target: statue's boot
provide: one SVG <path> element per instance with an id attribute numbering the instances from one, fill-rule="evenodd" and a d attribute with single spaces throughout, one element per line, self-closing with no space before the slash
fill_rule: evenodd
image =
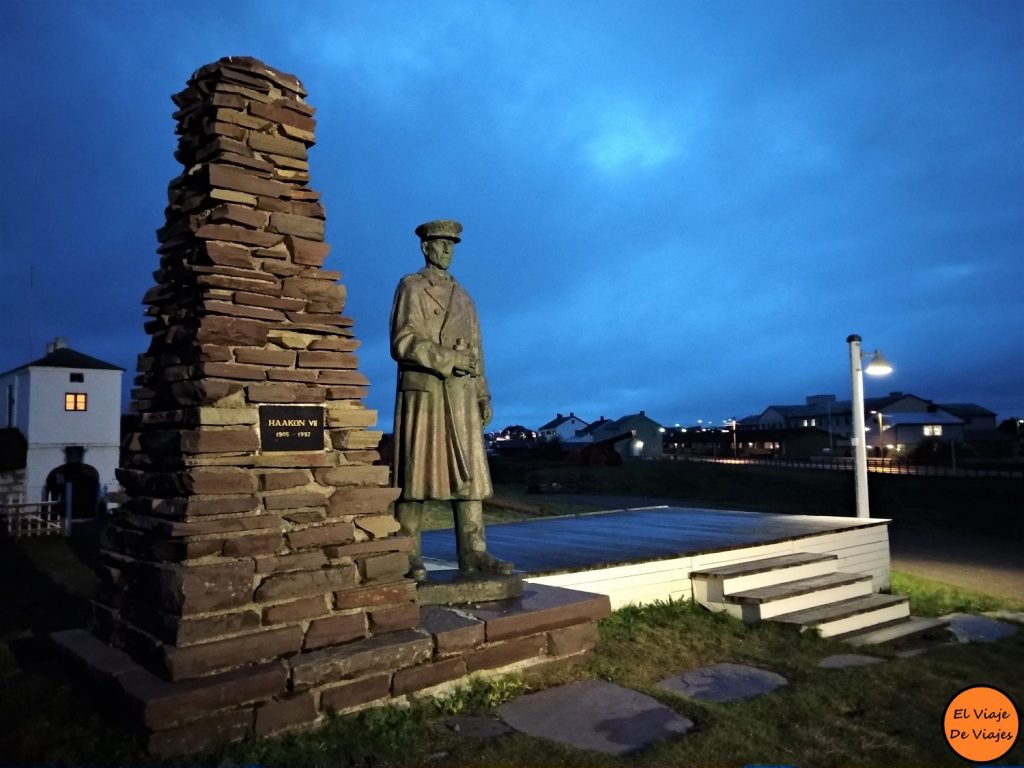
<path id="1" fill-rule="evenodd" d="M 510 575 L 513 569 L 512 563 L 495 558 L 486 551 L 483 516 L 483 505 L 481 500 L 455 502 L 456 531 L 458 563 L 461 571 L 468 571 Z"/>
<path id="2" fill-rule="evenodd" d="M 406 575 L 418 582 L 424 582 L 427 578 L 427 572 L 422 560 L 421 551 L 421 532 L 424 509 L 423 502 L 415 501 L 398 501 L 395 506 L 395 514 L 400 526 L 401 533 L 410 537 L 414 545 L 409 556 L 409 570 Z"/>

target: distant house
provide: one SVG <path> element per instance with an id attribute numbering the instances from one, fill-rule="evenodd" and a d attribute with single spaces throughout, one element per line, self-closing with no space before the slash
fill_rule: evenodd
<path id="1" fill-rule="evenodd" d="M 45 357 L 0 374 L 0 393 L 4 398 L 3 427 L 0 431 L 0 500 L 33 502 L 44 500 L 48 494 L 62 495 L 66 484 L 72 484 L 77 514 L 91 514 L 96 508 L 96 498 L 104 486 L 116 487 L 115 471 L 119 462 L 122 368 L 71 349 L 61 338 L 49 343 Z"/>
<path id="2" fill-rule="evenodd" d="M 872 423 L 868 430 L 866 440 L 869 450 L 877 456 L 882 445 L 886 448 L 884 455 L 888 456 L 890 451 L 895 449 L 898 454 L 903 454 L 913 450 L 919 444 L 926 441 L 951 443 L 964 443 L 966 435 L 965 421 L 941 409 L 936 409 L 931 411 L 884 414 L 880 441 L 877 423 Z"/>
<path id="3" fill-rule="evenodd" d="M 894 392 L 882 397 L 864 398 L 866 437 L 869 455 L 902 456 L 910 454 L 922 442 L 962 443 L 970 438 L 972 432 L 982 433 L 995 427 L 995 414 L 979 406 L 968 403 L 941 405 L 911 394 Z M 830 437 L 830 453 L 849 453 L 850 438 L 853 432 L 852 403 L 848 400 L 839 400 L 833 395 L 808 396 L 803 405 L 770 405 L 759 416 L 742 419 L 740 428 L 772 431 L 817 428 L 825 431 Z"/>
<path id="4" fill-rule="evenodd" d="M 587 427 L 588 423 L 577 417 L 571 411 L 568 416 L 558 413 L 555 418 L 540 427 L 537 431 L 541 440 L 546 441 L 559 440 L 564 441 L 573 440 L 578 431 Z"/>
<path id="5" fill-rule="evenodd" d="M 606 422 L 591 432 L 590 438 L 596 442 L 628 432 L 632 433 L 631 438 L 616 443 L 615 449 L 625 459 L 652 458 L 661 458 L 664 451 L 663 447 L 665 430 L 663 426 L 646 415 L 643 410 L 638 413 L 624 416 L 618 419 Z"/>
<path id="6" fill-rule="evenodd" d="M 954 416 L 963 421 L 965 434 L 969 437 L 971 433 L 992 431 L 997 428 L 997 415 L 992 411 L 972 403 L 946 403 L 937 405 L 941 410 Z"/>
<path id="7" fill-rule="evenodd" d="M 602 415 L 599 419 L 591 423 L 582 429 L 578 430 L 572 438 L 572 442 L 592 442 L 593 433 L 598 430 L 606 424 L 610 423 L 611 420 L 607 419 Z"/>

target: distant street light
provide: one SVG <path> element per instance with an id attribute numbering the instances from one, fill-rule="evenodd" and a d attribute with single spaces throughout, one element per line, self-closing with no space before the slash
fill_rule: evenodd
<path id="1" fill-rule="evenodd" d="M 847 338 L 850 356 L 852 391 L 852 406 L 853 422 L 851 440 L 854 451 L 856 510 L 857 517 L 870 518 L 868 495 L 866 444 L 864 405 L 863 372 L 875 376 L 886 375 L 892 372 L 893 368 L 877 349 L 867 367 L 862 367 L 863 355 L 861 348 L 861 336 L 854 334 Z"/>
<path id="2" fill-rule="evenodd" d="M 878 426 L 878 440 L 877 440 L 880 459 L 884 459 L 884 452 L 883 433 L 885 428 L 883 419 L 885 415 L 880 411 L 874 411 L 870 412 L 875 416 Z"/>

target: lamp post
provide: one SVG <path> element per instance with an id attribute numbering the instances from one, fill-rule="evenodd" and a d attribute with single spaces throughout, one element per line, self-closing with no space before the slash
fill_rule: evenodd
<path id="1" fill-rule="evenodd" d="M 854 454 L 856 517 L 865 518 L 870 517 L 868 495 L 865 421 L 864 408 L 863 374 L 865 370 L 869 375 L 886 375 L 892 371 L 892 367 L 877 350 L 866 368 L 863 367 L 863 354 L 861 350 L 861 336 L 854 334 L 846 338 L 849 348 L 851 369 L 853 430 L 851 437 Z"/>

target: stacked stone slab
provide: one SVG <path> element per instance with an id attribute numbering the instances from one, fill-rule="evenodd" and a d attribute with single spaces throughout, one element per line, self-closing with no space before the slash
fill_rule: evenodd
<path id="1" fill-rule="evenodd" d="M 381 433 L 369 430 L 377 415 L 362 404 L 369 382 L 358 370 L 351 320 L 340 315 L 346 296 L 338 273 L 321 267 L 330 247 L 324 242 L 325 212 L 310 182 L 307 149 L 314 143 L 314 112 L 299 81 L 249 58 L 227 58 L 198 70 L 176 97 L 179 141 L 176 156 L 186 170 L 169 184 L 166 225 L 158 231 L 160 264 L 146 298 L 150 350 L 140 357 L 133 402 L 139 429 L 129 437 L 120 478 L 128 496 L 109 534 L 105 555 L 108 580 L 97 602 L 96 631 L 172 682 L 224 672 L 247 665 L 414 627 L 419 623 L 414 584 L 404 578 L 409 546 L 387 508 L 397 491 L 388 487 L 388 467 L 376 464 Z M 270 403 L 322 405 L 327 418 L 322 447 L 305 452 L 267 452 L 261 444 L 259 410 Z"/>
<path id="2" fill-rule="evenodd" d="M 73 630 L 54 634 L 56 644 L 119 697 L 118 711 L 130 713 L 154 753 L 187 752 L 214 743 L 314 724 L 331 711 L 347 711 L 442 686 L 473 673 L 488 673 L 578 659 L 596 643 L 595 621 L 609 611 L 608 598 L 549 587 L 530 587 L 521 599 L 461 609 L 419 608 L 415 583 L 405 578 L 411 544 L 387 509 L 399 490 L 388 487 L 388 468 L 377 464 L 380 432 L 370 430 L 377 415 L 362 404 L 369 381 L 358 371 L 352 321 L 340 315 L 346 295 L 338 272 L 325 270 L 324 210 L 310 185 L 306 150 L 314 143 L 314 112 L 299 81 L 250 58 L 226 58 L 198 70 L 175 100 L 182 174 L 171 182 L 155 286 L 145 295 L 151 344 L 141 359 L 132 401 L 138 428 L 126 438 L 122 506 L 107 531 L 103 551 L 105 577 L 95 604 L 92 632 Z M 297 452 L 268 445 L 260 413 L 283 406 L 323 409 L 322 443 Z"/>

